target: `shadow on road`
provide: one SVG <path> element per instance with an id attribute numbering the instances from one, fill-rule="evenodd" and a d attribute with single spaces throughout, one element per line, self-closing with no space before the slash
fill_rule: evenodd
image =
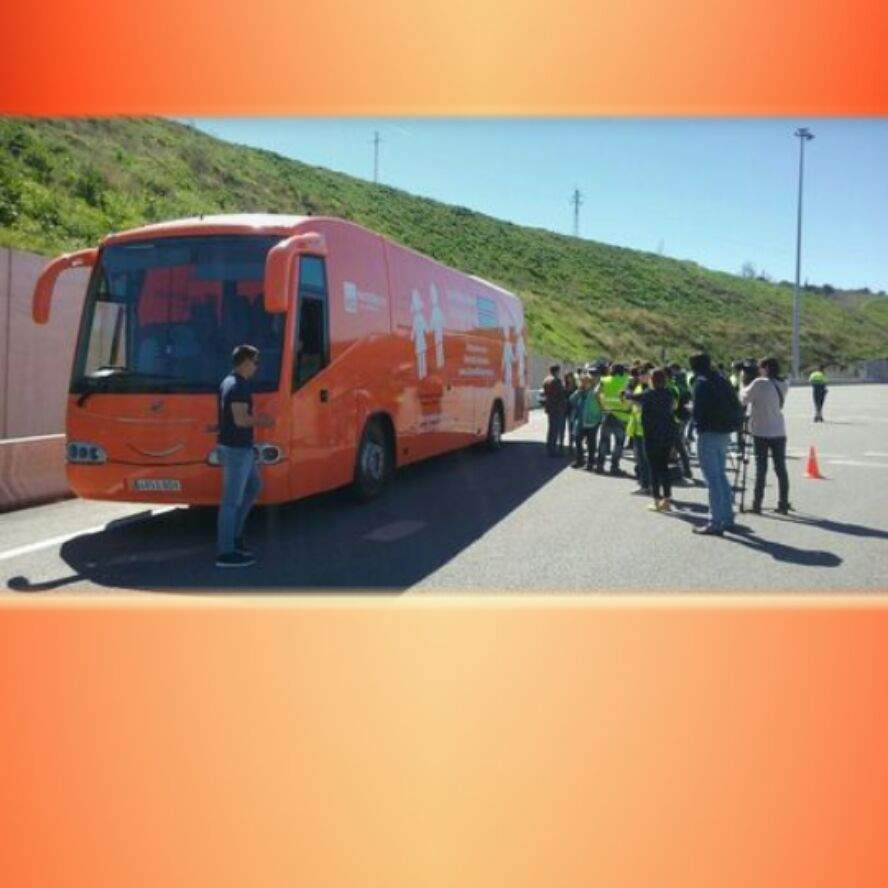
<path id="1" fill-rule="evenodd" d="M 758 537 L 753 529 L 745 525 L 736 524 L 733 529 L 725 534 L 723 540 L 738 544 L 757 552 L 768 555 L 775 560 L 804 566 L 836 568 L 843 563 L 843 559 L 831 552 L 820 550 L 805 549 Z M 695 515 L 673 512 L 668 515 L 694 525 L 705 525 L 708 519 Z"/>
<path id="2" fill-rule="evenodd" d="M 83 580 L 105 587 L 188 594 L 199 592 L 269 592 L 366 591 L 399 593 L 450 561 L 567 467 L 567 460 L 547 458 L 544 446 L 534 442 L 509 442 L 498 453 L 486 454 L 471 449 L 435 458 L 401 470 L 385 494 L 374 502 L 361 506 L 352 503 L 345 492 L 333 492 L 283 506 L 254 509 L 245 533 L 257 557 L 257 566 L 240 570 L 215 569 L 215 508 L 184 508 L 70 540 L 62 546 L 61 556 L 74 575 L 31 585 L 25 576 L 9 579 L 8 588 L 21 592 L 45 591 Z"/>
<path id="3" fill-rule="evenodd" d="M 762 516 L 786 523 L 799 524 L 814 527 L 834 533 L 847 534 L 853 536 L 881 539 L 888 539 L 888 531 L 862 525 L 794 514 L 785 516 L 774 514 L 768 514 Z"/>
<path id="4" fill-rule="evenodd" d="M 79 574 L 73 574 L 71 575 L 47 581 L 35 583 L 30 582 L 26 577 L 19 575 L 11 577 L 7 582 L 7 588 L 15 592 L 28 593 L 32 593 L 50 591 L 82 581 L 85 578 Z"/>

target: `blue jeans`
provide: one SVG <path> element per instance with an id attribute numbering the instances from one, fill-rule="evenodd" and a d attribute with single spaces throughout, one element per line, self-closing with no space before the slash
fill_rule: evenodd
<path id="1" fill-rule="evenodd" d="M 711 516 L 711 526 L 722 531 L 733 523 L 732 492 L 727 476 L 726 467 L 726 459 L 730 436 L 728 433 L 706 432 L 698 432 L 697 448 L 699 464 L 709 489 L 709 501 Z"/>
<path id="2" fill-rule="evenodd" d="M 610 436 L 613 435 L 615 443 L 611 459 L 611 471 L 615 472 L 618 470 L 624 447 L 625 437 L 625 424 L 612 414 L 605 412 L 600 429 L 599 447 L 597 458 L 597 467 L 599 471 L 603 470 L 607 454 L 610 450 Z"/>
<path id="3" fill-rule="evenodd" d="M 218 514 L 217 547 L 218 555 L 232 553 L 235 549 L 235 540 L 242 536 L 246 518 L 261 489 L 261 482 L 252 447 L 232 447 L 220 445 L 217 447 L 222 467 L 222 495 Z"/>

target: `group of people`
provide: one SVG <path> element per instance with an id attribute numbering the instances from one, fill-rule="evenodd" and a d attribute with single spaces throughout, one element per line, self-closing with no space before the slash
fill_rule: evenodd
<path id="1" fill-rule="evenodd" d="M 656 367 L 650 363 L 637 363 L 629 367 L 618 362 L 590 364 L 561 378 L 560 366 L 552 366 L 541 391 L 548 419 L 547 452 L 552 457 L 564 456 L 566 435 L 574 467 L 603 474 L 609 455 L 611 475 L 626 476 L 620 465 L 627 442 L 634 454 L 637 493 L 651 496 L 650 511 L 671 512 L 673 476 L 693 478 L 688 447 L 695 440 L 699 465 L 709 491 L 710 518 L 706 524 L 694 528 L 694 533 L 720 536 L 734 527 L 733 488 L 727 477 L 727 460 L 732 438 L 742 450 L 747 433 L 752 436 L 756 467 L 752 512 L 761 514 L 769 456 L 778 479 L 778 513 L 786 514 L 791 510 L 786 465 L 786 429 L 782 412 L 789 385 L 780 375 L 776 358 L 765 358 L 742 376 L 732 374 L 730 380 L 703 353 L 691 356 L 689 373 L 678 364 Z"/>
<path id="2" fill-rule="evenodd" d="M 562 381 L 559 366 L 552 366 L 542 388 L 548 423 L 547 449 L 550 456 L 562 456 L 566 434 L 576 467 L 603 474 L 609 457 L 609 473 L 620 477 L 627 474 L 620 466 L 626 443 L 634 451 L 637 492 L 652 496 L 651 510 L 665 513 L 672 509 L 672 464 L 681 477 L 692 479 L 689 444 L 696 439 L 697 459 L 709 491 L 710 520 L 694 529 L 695 533 L 720 536 L 734 527 L 733 488 L 727 478 L 727 456 L 733 435 L 743 455 L 747 433 L 752 436 L 756 467 L 752 513 L 762 512 L 768 461 L 772 460 L 778 483 L 777 513 L 787 514 L 791 510 L 786 465 L 786 431 L 783 409 L 790 384 L 780 376 L 776 358 L 735 363 L 730 379 L 703 353 L 690 357 L 688 373 L 678 363 L 656 368 L 652 363 L 637 363 L 628 368 L 619 362 L 590 364 L 577 373 L 569 372 Z M 218 518 L 217 561 L 218 567 L 245 567 L 255 562 L 243 536 L 246 518 L 262 486 L 253 455 L 253 429 L 272 427 L 275 420 L 266 414 L 253 414 L 250 381 L 259 368 L 260 350 L 247 344 L 234 348 L 231 373 L 221 383 L 218 402 L 217 451 L 222 470 L 222 495 Z M 811 376 L 817 420 L 821 422 L 826 386 L 822 368 Z"/>

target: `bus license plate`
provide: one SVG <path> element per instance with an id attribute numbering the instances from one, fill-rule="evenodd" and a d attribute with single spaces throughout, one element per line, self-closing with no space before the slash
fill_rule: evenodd
<path id="1" fill-rule="evenodd" d="M 181 482 L 176 479 L 136 479 L 132 482 L 134 490 L 141 491 L 157 491 L 170 492 L 181 491 Z"/>

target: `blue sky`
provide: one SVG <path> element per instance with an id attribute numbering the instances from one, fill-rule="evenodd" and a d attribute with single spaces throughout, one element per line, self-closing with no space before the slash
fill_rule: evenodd
<path id="1" fill-rule="evenodd" d="M 737 273 L 746 260 L 777 279 L 794 279 L 798 141 L 791 136 L 797 126 L 808 125 L 817 137 L 806 146 L 802 277 L 814 283 L 888 290 L 888 119 L 737 119 L 713 120 L 583 119 L 408 119 L 240 118 L 187 120 L 200 129 L 228 141 L 266 148 L 292 158 L 370 180 L 373 174 L 373 132 L 380 132 L 380 181 L 413 193 L 472 208 L 504 220 L 570 234 L 574 223 L 570 198 L 575 186 L 583 193 L 579 236 L 698 262 L 704 266 Z"/>

